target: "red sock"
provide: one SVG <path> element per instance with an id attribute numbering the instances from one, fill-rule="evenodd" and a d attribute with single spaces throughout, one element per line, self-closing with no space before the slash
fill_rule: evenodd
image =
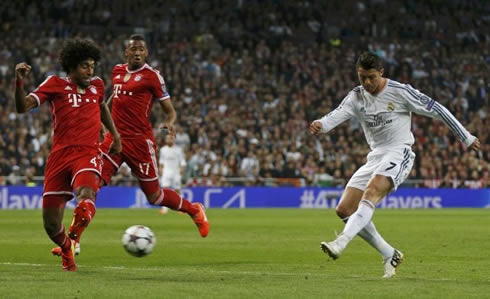
<path id="1" fill-rule="evenodd" d="M 161 206 L 165 206 L 173 210 L 181 211 L 186 213 L 192 216 L 198 213 L 199 209 L 193 206 L 191 202 L 183 198 L 175 191 L 171 189 L 167 188 L 162 188 L 160 194 L 152 203 L 152 204 Z"/>
<path id="2" fill-rule="evenodd" d="M 52 241 L 59 246 L 60 246 L 63 251 L 65 251 L 69 249 L 71 245 L 71 242 L 67 235 L 66 235 L 64 226 L 63 225 L 61 229 L 56 235 L 53 236 L 49 236 Z"/>

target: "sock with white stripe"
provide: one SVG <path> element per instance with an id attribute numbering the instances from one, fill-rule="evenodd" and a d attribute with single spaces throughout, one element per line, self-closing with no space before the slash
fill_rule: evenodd
<path id="1" fill-rule="evenodd" d="M 171 189 L 167 188 L 162 188 L 158 197 L 151 203 L 155 205 L 168 207 L 173 210 L 185 212 L 191 216 L 193 216 L 199 212 L 198 208 L 193 206 L 191 202 L 183 198 L 175 191 Z"/>
<path id="2" fill-rule="evenodd" d="M 359 236 L 379 252 L 382 256 L 384 260 L 393 256 L 394 248 L 388 243 L 384 239 L 379 233 L 376 228 L 373 222 L 371 220 L 358 234 Z M 350 217 L 347 217 L 341 220 L 347 223 Z"/>
<path id="3" fill-rule="evenodd" d="M 338 240 L 340 245 L 345 248 L 350 241 L 371 221 L 374 212 L 374 208 L 375 208 L 374 204 L 367 200 L 364 199 L 360 201 L 359 206 L 356 212 L 351 215 L 349 220 L 345 226 L 343 231 L 337 240 Z"/>

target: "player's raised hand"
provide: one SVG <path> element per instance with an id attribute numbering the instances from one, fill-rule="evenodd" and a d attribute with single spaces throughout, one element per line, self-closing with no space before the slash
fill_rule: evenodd
<path id="1" fill-rule="evenodd" d="M 480 142 L 478 138 L 477 137 L 471 145 L 470 145 L 469 149 L 471 150 L 478 151 L 480 148 Z"/>
<path id="2" fill-rule="evenodd" d="M 16 79 L 18 80 L 22 80 L 27 76 L 31 69 L 31 66 L 24 62 L 17 64 L 15 68 L 16 75 Z"/>
<path id="3" fill-rule="evenodd" d="M 322 123 L 320 121 L 316 120 L 312 122 L 309 128 L 310 133 L 314 135 L 318 135 L 323 127 Z"/>
<path id="4" fill-rule="evenodd" d="M 113 140 L 109 149 L 109 154 L 117 154 L 121 152 L 122 151 L 122 147 L 121 140 L 119 136 L 115 137 L 114 135 Z"/>

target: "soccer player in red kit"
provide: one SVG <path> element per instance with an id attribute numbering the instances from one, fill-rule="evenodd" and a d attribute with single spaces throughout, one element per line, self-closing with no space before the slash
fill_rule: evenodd
<path id="1" fill-rule="evenodd" d="M 149 117 L 154 100 L 160 104 L 167 116 L 162 127 L 167 130 L 169 134 L 175 135 L 174 123 L 176 119 L 176 114 L 162 76 L 145 62 L 148 55 L 148 51 L 144 37 L 140 35 L 131 35 L 125 48 L 126 64 L 119 64 L 114 67 L 112 75 L 113 91 L 110 102 L 115 125 L 121 135 L 123 149 L 120 154 L 103 154 L 108 161 L 104 164 L 102 174 L 103 183 L 109 184 L 112 176 L 116 173 L 121 164 L 125 162 L 131 169 L 134 176 L 139 180 L 139 184 L 147 199 L 153 205 L 163 206 L 186 213 L 191 217 L 197 226 L 202 237 L 207 237 L 209 230 L 209 224 L 203 206 L 199 203 L 192 203 L 182 197 L 172 189 L 159 187 L 157 150 Z M 106 134 L 102 149 L 107 148 L 112 139 L 110 134 Z"/>
<path id="2" fill-rule="evenodd" d="M 95 214 L 95 196 L 99 188 L 102 166 L 102 160 L 98 145 L 101 121 L 114 137 L 109 151 L 116 154 L 122 150 L 119 134 L 115 128 L 110 112 L 104 100 L 104 82 L 98 77 L 93 77 L 95 64 L 100 58 L 100 51 L 95 44 L 87 40 L 72 39 L 65 42 L 60 55 L 60 62 L 68 77 L 50 76 L 32 92 L 26 96 L 23 86 L 23 81 L 32 68 L 25 63 L 16 64 L 16 87 L 15 91 L 16 109 L 18 113 L 24 113 L 46 102 L 50 105 L 54 131 L 52 148 L 46 164 L 43 191 L 43 217 L 44 227 L 51 240 L 61 247 L 53 249 L 53 254 L 61 255 L 63 270 L 74 272 L 77 268 L 73 254 L 73 245 L 93 218 Z M 76 193 L 77 204 L 67 237 L 62 221 L 66 202 L 73 198 L 73 193 Z"/>

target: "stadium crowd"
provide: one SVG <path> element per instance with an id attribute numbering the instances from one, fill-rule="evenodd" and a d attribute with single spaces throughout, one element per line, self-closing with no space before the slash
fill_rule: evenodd
<path id="1" fill-rule="evenodd" d="M 57 62 L 57 51 L 63 39 L 76 36 L 93 38 L 103 51 L 103 58 L 95 73 L 106 81 L 107 95 L 111 92 L 111 69 L 115 64 L 124 62 L 124 40 L 133 32 L 146 34 L 150 53 L 148 63 L 163 74 L 178 115 L 177 144 L 185 149 L 187 167 L 184 176 L 188 185 L 227 185 L 231 184 L 276 185 L 289 180 L 274 180 L 270 178 L 301 178 L 306 185 L 343 185 L 364 160 L 369 149 L 358 122 L 353 119 L 318 139 L 307 132 L 310 122 L 335 108 L 352 88 L 359 85 L 355 69 L 356 56 L 366 48 L 384 58 L 386 76 L 403 83 L 408 83 L 445 105 L 482 144 L 481 153 L 465 151 L 452 132 L 442 122 L 414 115 L 412 125 L 416 142 L 413 148 L 417 156 L 410 178 L 415 186 L 460 188 L 481 188 L 490 186 L 489 85 L 490 2 L 477 0 L 421 1 L 400 0 L 340 1 L 246 1 L 149 1 L 145 0 L 125 1 L 2 1 L 0 8 L 0 184 L 37 184 L 33 177 L 42 176 L 51 143 L 52 129 L 48 104 L 27 115 L 16 115 L 13 91 L 14 65 L 24 60 L 34 67 L 25 89 L 31 91 L 49 75 L 63 73 Z M 122 169 L 113 182 L 119 184 L 132 184 L 127 169 Z M 162 120 L 161 107 L 154 105 L 151 119 L 156 129 Z M 163 134 L 155 129 L 157 140 L 163 144 Z"/>

